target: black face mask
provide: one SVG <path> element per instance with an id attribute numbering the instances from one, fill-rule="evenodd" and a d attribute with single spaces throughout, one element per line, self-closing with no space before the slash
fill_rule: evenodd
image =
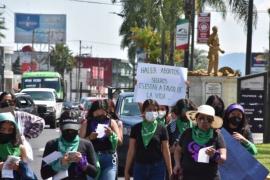
<path id="1" fill-rule="evenodd" d="M 11 134 L 0 133 L 0 144 L 5 144 L 12 141 L 14 137 L 14 136 L 15 135 Z"/>
<path id="2" fill-rule="evenodd" d="M 99 121 L 109 118 L 105 115 L 100 115 L 98 116 L 94 116 L 94 120 L 95 119 Z"/>
<path id="3" fill-rule="evenodd" d="M 68 130 L 64 130 L 63 132 L 62 130 L 62 137 L 63 137 L 65 141 L 70 142 L 72 142 L 78 134 L 78 131 L 73 130 L 73 131 Z"/>
<path id="4" fill-rule="evenodd" d="M 232 117 L 230 118 L 229 119 L 229 123 L 237 127 L 242 123 L 242 119 L 238 117 Z"/>
<path id="5" fill-rule="evenodd" d="M 6 100 L 0 104 L 0 106 L 1 108 L 10 107 L 11 105 L 10 101 L 8 100 Z"/>

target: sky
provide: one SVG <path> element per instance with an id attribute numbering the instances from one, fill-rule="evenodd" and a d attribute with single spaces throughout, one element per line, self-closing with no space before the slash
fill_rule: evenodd
<path id="1" fill-rule="evenodd" d="M 123 50 L 120 48 L 121 38 L 119 35 L 119 29 L 122 22 L 122 18 L 112 13 L 113 12 L 121 13 L 121 6 L 117 5 L 98 4 L 79 2 L 69 0 L 0 0 L 0 4 L 4 4 L 7 7 L 0 9 L 4 14 L 7 30 L 5 32 L 6 38 L 1 40 L 1 44 L 4 45 L 10 46 L 15 50 L 20 49 L 23 45 L 14 43 L 14 13 L 25 13 L 48 14 L 66 14 L 67 18 L 67 44 L 75 56 L 79 53 L 79 40 L 82 40 L 82 53 L 90 53 L 95 57 L 110 57 L 114 58 L 127 59 L 127 49 Z M 246 48 L 246 33 L 244 30 L 243 26 L 235 21 L 231 13 L 229 11 L 225 21 L 219 12 L 211 12 L 211 26 L 217 25 L 219 31 L 220 45 L 227 53 L 240 52 L 245 52 Z M 267 13 L 267 9 L 270 8 L 269 0 L 253 0 L 258 11 L 258 20 L 257 27 L 253 32 L 252 52 L 263 52 L 269 48 L 269 17 Z M 34 48 L 45 52 L 48 48 L 44 45 L 36 46 Z M 207 50 L 209 48 L 205 45 L 201 45 L 195 44 L 195 48 L 203 49 Z M 112 0 L 89 0 L 93 2 L 110 3 Z"/>

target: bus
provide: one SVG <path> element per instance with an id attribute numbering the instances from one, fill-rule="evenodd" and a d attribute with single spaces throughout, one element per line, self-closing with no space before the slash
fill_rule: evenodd
<path id="1" fill-rule="evenodd" d="M 57 72 L 43 71 L 38 71 L 36 72 L 27 72 L 23 73 L 22 78 L 21 89 L 30 88 L 51 88 L 55 89 L 56 92 L 59 99 L 64 99 L 65 94 L 64 89 L 64 84 L 62 76 Z"/>

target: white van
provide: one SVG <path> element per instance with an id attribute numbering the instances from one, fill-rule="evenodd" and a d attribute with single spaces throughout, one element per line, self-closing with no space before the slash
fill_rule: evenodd
<path id="1" fill-rule="evenodd" d="M 61 112 L 62 112 L 63 100 L 59 99 L 58 98 L 55 90 L 51 88 L 28 88 L 21 90 L 21 93 L 29 94 L 32 98 L 37 107 L 38 113 L 39 116 L 45 119 L 46 124 L 49 124 L 51 128 L 56 128 L 57 124 L 57 122 L 56 120 L 60 118 Z"/>

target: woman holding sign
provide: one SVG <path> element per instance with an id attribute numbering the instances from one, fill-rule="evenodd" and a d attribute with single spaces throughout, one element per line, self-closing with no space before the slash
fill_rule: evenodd
<path id="1" fill-rule="evenodd" d="M 92 142 L 100 164 L 100 171 L 99 180 L 115 180 L 116 175 L 117 171 L 117 157 L 116 150 L 118 143 L 122 143 L 122 137 L 119 130 L 118 126 L 115 120 L 111 119 L 108 113 L 108 101 L 104 100 L 96 100 L 91 106 L 88 112 L 87 119 L 82 125 L 82 130 L 81 128 L 80 136 L 86 138 Z"/>
<path id="2" fill-rule="evenodd" d="M 133 174 L 134 180 L 140 180 L 144 179 L 155 180 L 165 180 L 166 168 L 170 176 L 172 173 L 171 161 L 170 157 L 168 141 L 168 134 L 166 128 L 162 125 L 157 122 L 159 106 L 155 100 L 149 99 L 145 100 L 142 106 L 142 113 L 143 121 L 133 126 L 131 130 L 129 142 L 129 147 L 127 155 L 125 170 L 125 180 L 130 180 L 130 174 L 131 166 L 134 159 L 134 165 Z"/>
<path id="3" fill-rule="evenodd" d="M 222 126 L 222 119 L 215 115 L 215 109 L 208 105 L 200 105 L 197 111 L 188 111 L 186 114 L 189 119 L 196 121 L 197 125 L 184 131 L 177 145 L 174 153 L 175 165 L 174 170 L 174 174 L 180 174 L 183 178 L 183 180 L 196 180 L 200 179 L 211 180 L 219 180 L 220 176 L 218 172 L 218 164 L 223 163 L 226 159 L 226 149 L 223 137 L 219 132 L 214 130 Z"/>
<path id="4" fill-rule="evenodd" d="M 233 138 L 240 142 L 247 150 L 248 151 L 253 155 L 257 154 L 257 149 L 253 142 L 252 134 L 248 124 L 244 109 L 240 104 L 236 104 L 236 103 L 228 106 L 225 112 L 224 119 L 224 127 L 231 135 L 232 133 Z"/>
<path id="5" fill-rule="evenodd" d="M 94 149 L 92 143 L 83 139 L 79 138 L 78 132 L 80 128 L 80 123 L 79 118 L 77 112 L 69 110 L 67 110 L 62 113 L 60 117 L 59 124 L 61 132 L 61 137 L 48 141 L 45 147 L 41 169 L 41 175 L 44 180 L 53 176 L 53 179 L 78 180 L 85 180 L 89 178 L 89 177 L 94 178 L 96 177 L 98 171 L 96 166 L 97 162 Z"/>

